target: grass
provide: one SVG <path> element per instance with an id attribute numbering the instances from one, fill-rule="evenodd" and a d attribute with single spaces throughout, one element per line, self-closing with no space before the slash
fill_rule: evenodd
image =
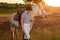
<path id="1" fill-rule="evenodd" d="M 8 9 L 0 8 L 0 14 L 11 14 L 17 11 L 19 9 Z"/>
<path id="2" fill-rule="evenodd" d="M 0 14 L 0 17 L 5 17 L 3 16 L 7 17 L 8 15 L 8 17 L 12 14 Z"/>
<path id="3" fill-rule="evenodd" d="M 35 22 L 31 31 L 31 40 L 60 40 L 60 17 L 49 17 L 46 19 L 41 19 L 40 17 L 36 17 L 37 21 L 36 19 Z M 4 22 L 1 22 L 0 23 L 0 40 L 12 40 L 12 39 L 9 23 L 10 25 L 9 21 L 9 17 L 7 20 L 7 18 L 3 18 L 6 16 L 7 16 L 7 17 L 11 15 L 12 14 L 0 14 L 1 15 L 0 18 L 2 15 L 3 17 L 1 18 L 0 19 L 0 20 Z M 24 33 L 20 32 L 19 33 L 19 39 L 22 40 L 22 34 Z M 6 21 L 5 22 L 5 20 L 6 20 Z M 5 16 L 4 16 L 4 15 L 5 15 Z"/>

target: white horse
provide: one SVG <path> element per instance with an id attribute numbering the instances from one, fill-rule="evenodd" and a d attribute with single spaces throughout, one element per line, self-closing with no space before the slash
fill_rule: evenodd
<path id="1" fill-rule="evenodd" d="M 37 15 L 38 15 L 42 17 L 47 17 L 48 15 L 46 11 L 43 7 L 42 4 L 37 5 L 39 4 L 35 5 L 32 6 L 32 11 L 30 12 L 31 18 L 33 21 L 31 23 L 31 29 L 35 19 L 33 18 Z"/>
<path id="2" fill-rule="evenodd" d="M 14 13 L 10 16 L 10 26 L 13 38 L 13 40 L 14 40 L 14 36 L 16 35 L 17 39 L 18 40 L 18 36 L 17 32 L 21 30 L 19 30 L 20 28 L 20 26 L 19 21 L 15 21 L 14 18 L 14 17 L 17 13 L 18 12 Z"/>
<path id="3" fill-rule="evenodd" d="M 31 20 L 33 20 L 31 23 L 31 29 L 35 19 L 34 18 L 35 15 L 39 13 L 40 16 L 45 17 L 47 14 L 46 10 L 41 7 L 40 7 L 38 5 L 32 6 L 32 11 L 29 13 L 31 17 Z M 17 13 L 13 13 L 10 17 L 11 29 L 11 30 L 13 34 L 13 39 L 14 37 L 14 31 L 18 31 L 14 29 L 16 28 L 14 27 L 12 26 L 16 26 L 18 29 L 19 27 L 20 26 L 18 21 L 16 21 L 13 19 L 15 14 Z"/>

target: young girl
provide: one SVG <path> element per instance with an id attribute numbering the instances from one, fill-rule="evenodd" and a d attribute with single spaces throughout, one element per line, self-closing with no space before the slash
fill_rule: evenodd
<path id="1" fill-rule="evenodd" d="M 31 29 L 30 24 L 30 17 L 29 13 L 32 9 L 31 6 L 28 6 L 25 11 L 24 11 L 22 15 L 21 20 L 22 29 L 24 33 L 24 39 L 22 40 L 30 40 L 30 34 L 29 34 Z"/>

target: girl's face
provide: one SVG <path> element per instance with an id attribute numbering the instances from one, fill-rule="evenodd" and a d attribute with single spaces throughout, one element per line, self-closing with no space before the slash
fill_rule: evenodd
<path id="1" fill-rule="evenodd" d="M 27 10 L 27 14 L 29 14 L 30 10 Z"/>
<path id="2" fill-rule="evenodd" d="M 30 11 L 31 10 L 28 10 L 28 15 Z"/>

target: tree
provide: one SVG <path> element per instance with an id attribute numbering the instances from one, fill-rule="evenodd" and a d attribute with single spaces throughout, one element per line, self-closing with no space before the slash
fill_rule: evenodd
<path id="1" fill-rule="evenodd" d="M 31 4 L 32 0 L 22 0 L 27 4 Z"/>

